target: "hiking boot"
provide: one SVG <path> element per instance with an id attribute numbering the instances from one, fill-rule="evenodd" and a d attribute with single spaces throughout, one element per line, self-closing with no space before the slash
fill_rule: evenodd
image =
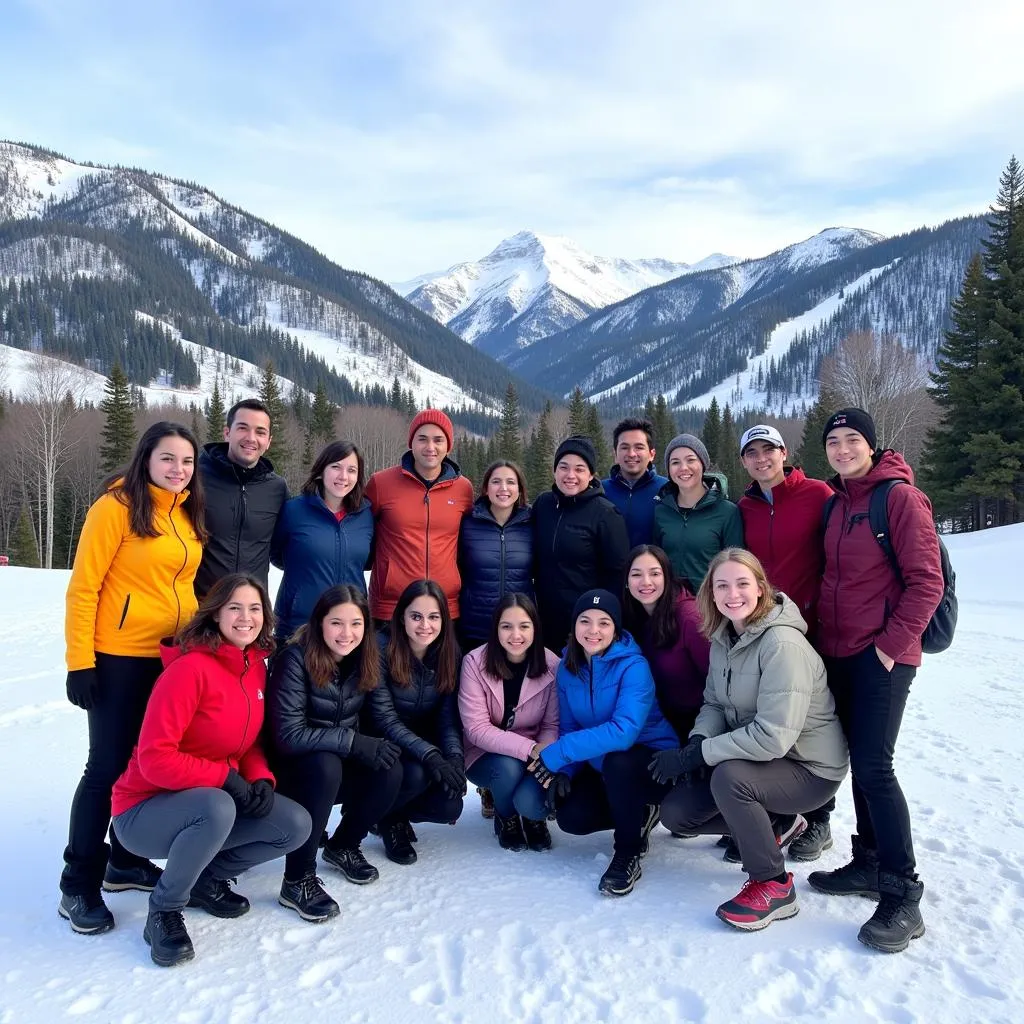
<path id="1" fill-rule="evenodd" d="M 418 843 L 418 837 L 411 824 L 408 821 L 401 823 L 407 835 L 409 843 Z M 380 829 L 378 824 L 374 824 L 369 829 L 370 834 L 380 837 Z"/>
<path id="2" fill-rule="evenodd" d="M 310 870 L 300 879 L 296 881 L 283 880 L 278 899 L 280 904 L 296 911 L 303 920 L 315 923 L 322 923 L 340 914 L 339 904 L 323 889 L 321 878 L 317 877 L 314 870 Z"/>
<path id="3" fill-rule="evenodd" d="M 645 810 L 645 818 L 641 830 L 641 841 L 639 851 L 639 856 L 643 857 L 647 855 L 649 848 L 649 838 L 652 831 L 657 824 L 660 814 L 660 806 L 657 804 L 647 804 Z"/>
<path id="4" fill-rule="evenodd" d="M 522 822 L 523 831 L 528 848 L 532 851 L 541 852 L 550 850 L 552 846 L 552 839 L 545 819 L 534 820 L 523 817 Z"/>
<path id="5" fill-rule="evenodd" d="M 359 846 L 352 848 L 335 848 L 329 845 L 324 848 L 322 855 L 324 862 L 339 870 L 347 880 L 355 884 L 363 885 L 372 883 L 379 878 L 379 870 L 367 861 Z"/>
<path id="6" fill-rule="evenodd" d="M 731 836 L 727 835 L 721 835 L 716 843 L 716 847 L 721 848 L 726 848 L 731 844 L 732 840 Z"/>
<path id="7" fill-rule="evenodd" d="M 502 849 L 518 852 L 526 851 L 528 847 L 520 816 L 516 814 L 506 817 L 495 811 L 494 818 L 494 830 Z"/>
<path id="8" fill-rule="evenodd" d="M 806 830 L 807 824 L 805 819 L 799 815 L 780 816 L 772 820 L 777 845 L 784 850 L 799 836 Z M 742 857 L 738 847 L 733 839 L 729 836 L 729 841 L 723 854 L 723 860 L 732 863 L 742 863 Z"/>
<path id="9" fill-rule="evenodd" d="M 857 835 L 852 835 L 852 860 L 841 867 L 830 871 L 815 871 L 810 873 L 807 880 L 809 885 L 817 891 L 825 894 L 846 896 L 852 895 L 879 900 L 878 877 L 878 863 L 877 852 L 866 848 Z"/>
<path id="10" fill-rule="evenodd" d="M 629 894 L 642 874 L 641 861 L 639 855 L 629 855 L 617 852 L 613 856 L 609 866 L 601 877 L 598 888 L 600 893 L 610 896 L 621 897 Z"/>
<path id="11" fill-rule="evenodd" d="M 150 908 L 143 934 L 144 941 L 151 947 L 151 958 L 158 966 L 169 967 L 192 960 L 195 955 L 193 946 L 185 926 L 182 911 L 158 911 Z"/>
<path id="12" fill-rule="evenodd" d="M 920 903 L 925 886 L 915 876 L 903 877 L 887 872 L 879 872 L 878 879 L 879 902 L 872 916 L 861 928 L 858 934 L 859 941 L 873 949 L 886 953 L 902 952 L 907 948 L 911 940 L 924 936 L 925 929 L 920 910 Z"/>
<path id="13" fill-rule="evenodd" d="M 808 821 L 806 830 L 789 844 L 788 855 L 793 861 L 806 862 L 818 860 L 822 852 L 832 848 L 833 844 L 828 818 L 821 820 L 817 819 Z"/>
<path id="14" fill-rule="evenodd" d="M 204 871 L 193 886 L 187 906 L 190 908 L 201 909 L 218 918 L 235 918 L 245 915 L 250 909 L 250 904 L 246 897 L 233 892 L 230 887 L 230 880 L 214 878 Z"/>
<path id="15" fill-rule="evenodd" d="M 379 834 L 384 846 L 385 852 L 389 860 L 401 865 L 410 865 L 416 862 L 418 856 L 411 843 L 407 829 L 412 830 L 405 821 L 397 821 L 379 826 Z"/>
<path id="16" fill-rule="evenodd" d="M 787 873 L 786 882 L 748 880 L 737 895 L 717 908 L 716 914 L 722 921 L 740 930 L 751 931 L 763 929 L 775 920 L 780 920 L 796 915 L 800 909 L 797 903 L 792 873 Z"/>
<path id="17" fill-rule="evenodd" d="M 489 789 L 481 787 L 477 787 L 477 791 L 480 796 L 480 805 L 482 817 L 486 819 L 493 819 L 495 812 L 492 792 Z"/>
<path id="18" fill-rule="evenodd" d="M 162 869 L 150 862 L 143 862 L 130 867 L 124 868 L 117 867 L 108 862 L 106 866 L 102 883 L 102 889 L 107 892 L 113 892 L 133 890 L 151 893 L 162 874 Z"/>
<path id="19" fill-rule="evenodd" d="M 87 895 L 74 895 L 62 894 L 58 907 L 59 916 L 69 921 L 72 930 L 78 934 L 87 935 L 101 934 L 114 928 L 115 920 L 99 893 Z"/>

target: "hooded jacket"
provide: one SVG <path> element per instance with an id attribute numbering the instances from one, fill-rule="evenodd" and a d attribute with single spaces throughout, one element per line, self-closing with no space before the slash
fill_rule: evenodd
<path id="1" fill-rule="evenodd" d="M 606 496 L 621 513 L 626 523 L 630 549 L 640 544 L 651 544 L 653 539 L 655 497 L 669 481 L 654 470 L 652 463 L 636 483 L 631 486 L 625 481 L 618 465 L 612 467 L 609 477 L 601 481 Z"/>
<path id="2" fill-rule="evenodd" d="M 705 760 L 711 767 L 727 760 L 769 761 L 787 757 L 804 765 L 812 774 L 830 781 L 842 781 L 848 769 L 848 750 L 821 659 L 806 639 L 806 625 L 793 601 L 779 593 L 776 605 L 765 618 L 745 629 L 733 645 L 728 636 L 729 622 L 725 619 L 712 636 L 709 673 L 702 707 L 690 735 L 706 736 L 701 748 Z"/>
<path id="3" fill-rule="evenodd" d="M 887 479 L 901 479 L 913 484 L 913 472 L 899 453 L 886 449 L 875 457 L 875 464 L 865 476 L 844 481 L 837 476 L 828 481 L 838 497 L 828 521 L 824 539 L 825 566 L 818 609 L 818 645 L 824 656 L 850 657 L 873 645 L 900 664 L 921 665 L 921 635 L 943 596 L 943 581 L 937 535 L 928 498 L 914 486 L 899 486 L 891 489 L 887 502 L 890 539 L 904 578 L 902 586 L 869 526 L 869 497 L 875 485 Z"/>

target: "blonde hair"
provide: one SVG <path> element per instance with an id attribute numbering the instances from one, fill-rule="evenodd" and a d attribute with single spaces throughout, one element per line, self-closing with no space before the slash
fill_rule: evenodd
<path id="1" fill-rule="evenodd" d="M 754 611 L 746 621 L 746 625 L 755 624 L 765 617 L 776 604 L 776 591 L 769 581 L 762 564 L 756 556 L 744 548 L 730 547 L 719 552 L 711 561 L 696 598 L 702 622 L 701 631 L 709 639 L 719 627 L 725 618 L 715 604 L 713 593 L 713 577 L 718 568 L 729 562 L 734 562 L 748 569 L 754 577 L 755 583 L 762 592 Z"/>

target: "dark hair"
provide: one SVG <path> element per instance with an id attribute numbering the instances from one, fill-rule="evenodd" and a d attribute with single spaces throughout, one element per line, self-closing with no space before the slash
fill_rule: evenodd
<path id="1" fill-rule="evenodd" d="M 648 447 L 653 446 L 654 431 L 654 427 L 650 420 L 632 417 L 628 417 L 619 422 L 614 428 L 613 433 L 613 449 L 617 447 L 618 441 L 621 434 L 628 431 L 643 431 L 647 438 Z"/>
<path id="2" fill-rule="evenodd" d="M 575 632 L 576 621 L 587 609 L 573 618 L 563 663 L 567 670 L 574 676 L 578 676 L 581 669 L 587 662 L 585 651 L 576 639 Z M 621 638 L 621 630 L 616 628 L 612 643 Z"/>
<path id="3" fill-rule="evenodd" d="M 486 497 L 487 489 L 491 475 L 499 468 L 507 468 L 512 469 L 516 476 L 519 490 L 519 495 L 514 507 L 518 509 L 525 507 L 528 501 L 526 481 L 522 470 L 514 461 L 500 459 L 491 463 L 483 473 L 479 493 L 479 497 Z"/>
<path id="4" fill-rule="evenodd" d="M 419 597 L 433 597 L 440 608 L 442 623 L 439 637 L 430 645 L 427 652 L 436 652 L 437 661 L 435 669 L 438 693 L 445 694 L 454 691 L 457 685 L 459 653 L 449 612 L 447 599 L 440 585 L 432 580 L 418 580 L 409 584 L 401 595 L 392 614 L 389 640 L 385 653 L 387 669 L 394 683 L 403 688 L 412 685 L 414 657 L 404 623 L 404 615 L 410 604 Z"/>
<path id="5" fill-rule="evenodd" d="M 679 625 L 675 607 L 680 593 L 686 585 L 676 578 L 668 555 L 661 547 L 649 544 L 640 544 L 633 548 L 627 557 L 623 583 L 623 602 L 624 624 L 633 637 L 639 637 L 645 628 L 650 641 L 655 648 L 664 649 L 672 647 L 679 638 Z M 642 555 L 649 555 L 657 561 L 662 570 L 664 581 L 664 592 L 655 605 L 654 612 L 649 615 L 644 607 L 631 593 L 629 587 L 629 574 L 635 560 Z"/>
<path id="6" fill-rule="evenodd" d="M 114 497 L 128 508 L 131 532 L 140 537 L 157 537 L 161 535 L 155 527 L 153 501 L 150 492 L 149 460 L 160 441 L 169 436 L 179 437 L 189 442 L 193 450 L 193 473 L 187 489 L 189 493 L 182 506 L 201 544 L 205 545 L 209 537 L 205 523 L 205 498 L 201 475 L 198 468 L 199 444 L 189 429 L 183 425 L 168 421 L 159 421 L 148 428 L 140 438 L 127 468 L 107 478 L 104 489 L 109 488 Z"/>
<path id="7" fill-rule="evenodd" d="M 322 474 L 327 467 L 355 453 L 357 464 L 357 478 L 355 486 L 342 500 L 342 506 L 346 512 L 353 512 L 359 509 L 362 504 L 366 484 L 364 459 L 358 447 L 350 441 L 335 441 L 326 445 L 317 456 L 301 489 L 303 495 L 324 497 Z"/>
<path id="8" fill-rule="evenodd" d="M 499 636 L 499 623 L 504 612 L 511 608 L 521 608 L 533 623 L 534 639 L 527 653 L 526 677 L 538 678 L 544 675 L 547 669 L 547 661 L 538 611 L 534 603 L 527 595 L 520 593 L 508 593 L 501 598 L 496 607 L 492 619 L 490 634 L 485 648 L 484 661 L 484 669 L 488 676 L 502 680 L 507 680 L 513 678 L 513 670 L 505 649 L 501 646 Z"/>
<path id="9" fill-rule="evenodd" d="M 351 584 L 340 584 L 327 589 L 317 601 L 313 608 L 308 621 L 300 627 L 290 639 L 290 643 L 301 645 L 303 652 L 304 665 L 314 685 L 320 687 L 327 686 L 337 671 L 339 660 L 336 654 L 327 647 L 323 637 L 323 623 L 332 608 L 344 604 L 354 604 L 359 610 L 364 620 L 364 635 L 359 647 L 361 654 L 359 668 L 359 692 L 368 692 L 376 688 L 380 680 L 380 660 L 367 600 L 361 589 Z"/>
<path id="10" fill-rule="evenodd" d="M 181 648 L 186 651 L 199 647 L 206 647 L 215 651 L 224 640 L 215 618 L 229 602 L 237 589 L 244 586 L 252 586 L 259 594 L 263 612 L 263 625 L 256 638 L 250 645 L 269 651 L 275 649 L 272 634 L 274 626 L 274 615 L 268 594 L 262 583 L 256 578 L 244 573 L 231 573 L 219 578 L 203 598 L 194 616 L 177 634 L 176 641 Z"/>
<path id="11" fill-rule="evenodd" d="M 247 398 L 239 401 L 230 407 L 226 415 L 225 423 L 228 429 L 232 426 L 235 416 L 239 410 L 244 409 L 261 412 L 267 415 L 269 420 L 272 417 L 269 409 L 264 402 L 256 398 Z"/>

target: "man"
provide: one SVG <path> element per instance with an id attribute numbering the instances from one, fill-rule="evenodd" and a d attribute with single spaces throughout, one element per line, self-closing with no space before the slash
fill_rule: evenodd
<path id="1" fill-rule="evenodd" d="M 206 443 L 198 462 L 206 497 L 206 524 L 210 534 L 195 581 L 196 596 L 200 601 L 216 581 L 225 574 L 239 572 L 251 575 L 267 585 L 269 569 L 271 540 L 281 507 L 289 497 L 286 481 L 274 472 L 273 464 L 263 456 L 271 442 L 271 420 L 266 406 L 257 399 L 244 399 L 231 407 L 227 415 L 223 441 Z"/>
<path id="2" fill-rule="evenodd" d="M 752 481 L 738 502 L 743 521 L 746 547 L 763 563 L 769 581 L 796 603 L 808 627 L 808 636 L 813 641 L 822 566 L 821 540 L 823 508 L 833 490 L 823 481 L 807 478 L 801 469 L 784 466 L 788 455 L 784 440 L 776 428 L 760 423 L 748 429 L 740 438 L 741 460 Z M 789 846 L 789 856 L 795 860 L 808 861 L 817 859 L 823 851 L 833 846 L 828 817 L 835 804 L 834 799 L 823 807 L 806 814 L 808 829 Z"/>
<path id="3" fill-rule="evenodd" d="M 375 620 L 389 620 L 404 589 L 415 580 L 434 579 L 447 595 L 451 618 L 458 618 L 461 579 L 456 561 L 461 518 L 473 507 L 473 487 L 448 455 L 453 445 L 453 426 L 447 414 L 430 408 L 417 414 L 409 427 L 408 448 L 399 465 L 372 474 L 365 493 L 370 501 L 376 525 L 373 565 L 369 589 L 370 613 Z"/>
<path id="4" fill-rule="evenodd" d="M 653 537 L 655 497 L 668 480 L 654 471 L 656 452 L 653 446 L 653 425 L 647 419 L 627 418 L 617 424 L 613 432 L 615 463 L 608 478 L 601 480 L 605 495 L 619 510 L 626 522 L 630 548 L 640 544 L 650 544 Z"/>

